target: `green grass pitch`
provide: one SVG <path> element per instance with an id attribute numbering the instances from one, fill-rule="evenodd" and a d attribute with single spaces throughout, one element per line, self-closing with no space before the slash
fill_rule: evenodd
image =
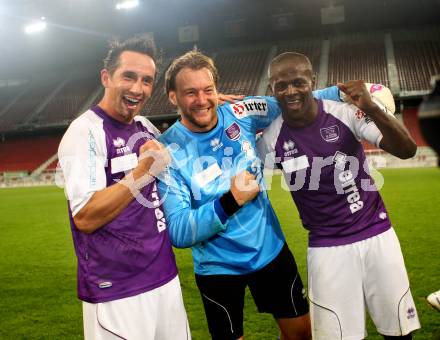
<path id="1" fill-rule="evenodd" d="M 0 189 L 0 339 L 82 339 L 81 303 L 76 299 L 76 264 L 70 231 L 68 224 L 66 204 L 63 191 L 54 187 Z M 423 328 L 415 334 L 415 339 L 440 339 L 440 313 L 431 308 L 425 301 L 425 295 L 440 288 L 440 169 L 428 169 L 382 170 L 385 182 L 381 192 L 400 240 L 412 286 L 412 291 Z M 280 176 L 274 178 L 270 196 L 287 238 L 290 247 L 294 253 L 303 279 L 306 278 L 305 258 L 306 252 L 306 233 L 300 224 L 297 212 L 288 193 L 280 189 Z M 200 297 L 194 282 L 191 254 L 188 249 L 183 250 L 177 249 L 176 253 L 186 307 L 188 311 L 193 340 L 209 338 Z M 278 334 L 276 325 L 270 316 L 258 314 L 249 293 L 247 293 L 245 311 L 245 339 L 276 339 Z M 368 325 L 369 339 L 381 339 L 369 320 Z"/>

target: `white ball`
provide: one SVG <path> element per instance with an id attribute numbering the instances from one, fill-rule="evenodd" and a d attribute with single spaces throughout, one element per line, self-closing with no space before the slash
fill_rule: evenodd
<path id="1" fill-rule="evenodd" d="M 377 101 L 384 106 L 385 106 L 390 113 L 394 114 L 396 110 L 394 98 L 389 88 L 380 84 L 376 84 L 366 83 L 366 86 L 369 91 L 370 95 L 375 102 Z"/>

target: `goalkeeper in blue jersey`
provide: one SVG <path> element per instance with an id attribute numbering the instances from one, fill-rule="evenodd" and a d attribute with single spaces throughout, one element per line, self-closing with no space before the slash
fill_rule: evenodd
<path id="1" fill-rule="evenodd" d="M 159 188 L 165 209 L 172 242 L 176 247 L 191 247 L 197 284 L 201 294 L 212 339 L 238 339 L 243 337 L 243 314 L 245 287 L 249 287 L 259 312 L 271 313 L 277 321 L 283 339 L 310 339 L 311 335 L 308 304 L 294 258 L 288 247 L 264 187 L 261 163 L 255 155 L 256 131 L 266 127 L 282 112 L 274 97 L 250 97 L 235 103 L 218 106 L 217 85 L 218 74 L 213 62 L 210 58 L 196 51 L 191 51 L 173 61 L 165 76 L 166 90 L 171 102 L 178 106 L 181 119 L 168 129 L 160 138 L 161 142 L 168 146 L 172 154 L 172 163 L 169 170 L 159 183 Z M 339 100 L 339 92 L 336 86 L 314 93 L 321 98 Z"/>

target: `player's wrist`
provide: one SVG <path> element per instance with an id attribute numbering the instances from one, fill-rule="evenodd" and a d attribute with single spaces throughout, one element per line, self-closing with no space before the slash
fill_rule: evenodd
<path id="1" fill-rule="evenodd" d="M 367 114 L 368 115 L 372 117 L 383 114 L 383 112 L 379 106 L 373 101 L 370 101 L 372 102 L 365 104 L 361 110 Z"/>
<path id="2" fill-rule="evenodd" d="M 119 182 L 129 188 L 132 193 L 135 192 L 137 193 L 154 180 L 154 176 L 151 175 L 148 170 L 146 170 L 142 168 L 136 167 L 133 171 L 123 178 L 124 179 Z"/>
<path id="3" fill-rule="evenodd" d="M 223 210 L 227 216 L 231 216 L 235 213 L 241 208 L 242 204 L 240 205 L 235 198 L 231 191 L 229 191 L 225 193 L 220 197 L 219 201 Z"/>

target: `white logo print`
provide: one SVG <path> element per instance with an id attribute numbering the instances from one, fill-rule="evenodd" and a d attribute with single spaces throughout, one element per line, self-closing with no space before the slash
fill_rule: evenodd
<path id="1" fill-rule="evenodd" d="M 298 151 L 295 147 L 295 143 L 291 140 L 284 142 L 282 148 L 283 148 L 285 152 L 284 153 L 284 157 L 289 157 L 297 153 L 298 153 Z"/>
<path id="2" fill-rule="evenodd" d="M 250 142 L 245 140 L 245 141 L 242 142 L 242 150 L 245 154 L 248 159 L 252 159 L 255 158 L 255 153 L 251 143 Z"/>
<path id="3" fill-rule="evenodd" d="M 385 220 L 387 216 L 388 215 L 384 212 L 381 212 L 379 215 L 379 217 L 380 219 Z"/>
<path id="4" fill-rule="evenodd" d="M 285 141 L 283 145 L 283 148 L 286 152 L 293 149 L 295 145 L 295 143 L 293 141 L 289 140 L 290 141 Z"/>
<path id="5" fill-rule="evenodd" d="M 336 151 L 335 155 L 333 157 L 333 162 L 335 162 L 335 167 L 340 170 L 342 171 L 345 169 L 345 165 L 347 161 L 347 155 L 339 151 Z"/>
<path id="6" fill-rule="evenodd" d="M 215 138 L 211 140 L 210 143 L 211 146 L 213 151 L 216 151 L 222 147 L 223 145 L 218 138 Z"/>
<path id="7" fill-rule="evenodd" d="M 120 137 L 117 137 L 117 138 L 113 140 L 113 144 L 115 147 L 116 148 L 120 148 L 125 146 L 125 140 Z"/>
<path id="8" fill-rule="evenodd" d="M 332 142 L 336 142 L 339 138 L 339 134 L 340 134 L 338 125 L 334 125 L 332 126 L 320 129 L 320 131 L 321 135 L 324 141 L 332 143 Z"/>
<path id="9" fill-rule="evenodd" d="M 268 105 L 265 99 L 259 99 L 253 98 L 231 104 L 230 105 L 231 110 L 238 119 L 242 119 L 243 117 L 255 115 L 260 116 L 267 116 L 268 110 Z"/>

